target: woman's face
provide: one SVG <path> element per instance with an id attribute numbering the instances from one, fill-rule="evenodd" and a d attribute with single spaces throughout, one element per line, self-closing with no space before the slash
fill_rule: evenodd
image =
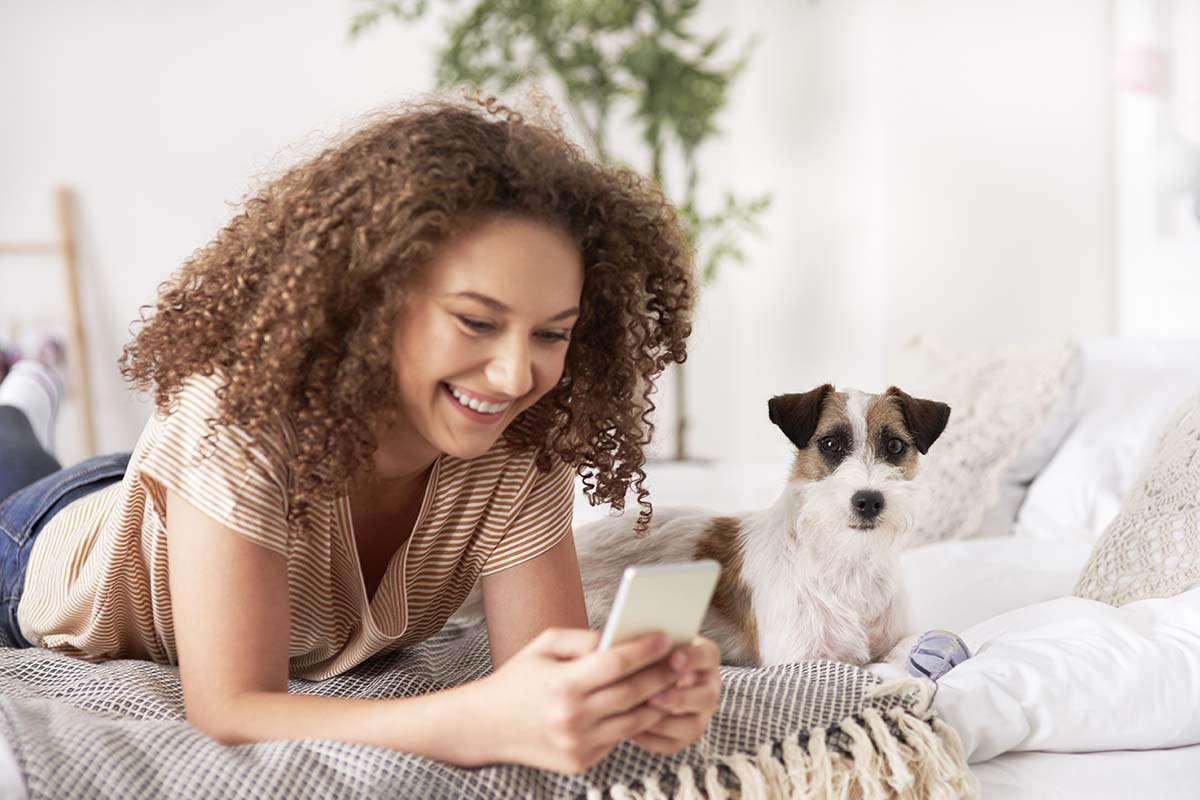
<path id="1" fill-rule="evenodd" d="M 398 469 L 415 457 L 430 458 L 444 452 L 465 459 L 486 453 L 512 421 L 556 385 L 562 376 L 571 330 L 578 316 L 583 279 L 581 254 L 567 234 L 537 221 L 497 217 L 446 246 L 424 273 L 399 316 L 394 342 L 394 366 L 398 378 L 402 415 L 400 428 L 382 440 L 377 466 L 386 470 L 390 460 Z"/>

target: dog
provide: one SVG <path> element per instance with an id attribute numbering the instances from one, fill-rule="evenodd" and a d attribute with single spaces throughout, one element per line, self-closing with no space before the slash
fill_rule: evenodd
<path id="1" fill-rule="evenodd" d="M 576 529 L 575 536 L 590 623 L 597 628 L 607 617 L 625 566 L 713 558 L 722 571 L 700 633 L 719 645 L 723 663 L 747 666 L 784 664 L 811 659 L 831 659 L 858 665 L 897 658 L 898 642 L 908 635 L 906 598 L 899 575 L 898 543 L 915 522 L 918 499 L 912 483 L 921 459 L 945 429 L 951 410 L 945 403 L 911 397 L 895 386 L 875 395 L 825 384 L 805 393 L 778 395 L 768 402 L 769 418 L 797 448 L 784 491 L 772 507 L 725 517 L 688 509 L 655 509 L 647 534 L 635 537 L 631 515 L 603 520 Z"/>

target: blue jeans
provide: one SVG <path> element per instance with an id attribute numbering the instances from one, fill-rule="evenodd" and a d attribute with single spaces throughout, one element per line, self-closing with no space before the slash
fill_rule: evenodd
<path id="1" fill-rule="evenodd" d="M 131 454 L 125 453 L 95 457 L 64 470 L 41 446 L 23 412 L 11 406 L 0 406 L 0 646 L 29 647 L 29 643 L 21 636 L 17 620 L 18 603 L 25 584 L 25 571 L 34 542 L 46 523 L 60 510 L 75 500 L 122 480 Z"/>

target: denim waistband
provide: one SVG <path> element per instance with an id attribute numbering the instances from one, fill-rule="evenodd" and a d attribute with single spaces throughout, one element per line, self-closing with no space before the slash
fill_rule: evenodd
<path id="1" fill-rule="evenodd" d="M 18 545 L 22 545 L 56 513 L 71 502 L 123 479 L 131 453 L 116 453 L 92 458 L 71 467 L 57 471 L 14 493 L 0 504 L 0 532 Z"/>

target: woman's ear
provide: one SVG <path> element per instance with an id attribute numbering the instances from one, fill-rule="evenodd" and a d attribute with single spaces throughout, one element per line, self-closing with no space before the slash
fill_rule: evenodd
<path id="1" fill-rule="evenodd" d="M 770 421 L 779 427 L 788 438 L 800 449 L 805 448 L 816 429 L 826 396 L 835 389 L 831 384 L 825 384 L 805 393 L 779 395 L 771 398 L 768 403 Z"/>
<path id="2" fill-rule="evenodd" d="M 885 392 L 885 396 L 895 397 L 910 431 L 914 437 L 915 443 L 920 453 L 924 455 L 935 440 L 941 435 L 947 425 L 951 410 L 946 403 L 912 397 L 893 385 Z"/>

